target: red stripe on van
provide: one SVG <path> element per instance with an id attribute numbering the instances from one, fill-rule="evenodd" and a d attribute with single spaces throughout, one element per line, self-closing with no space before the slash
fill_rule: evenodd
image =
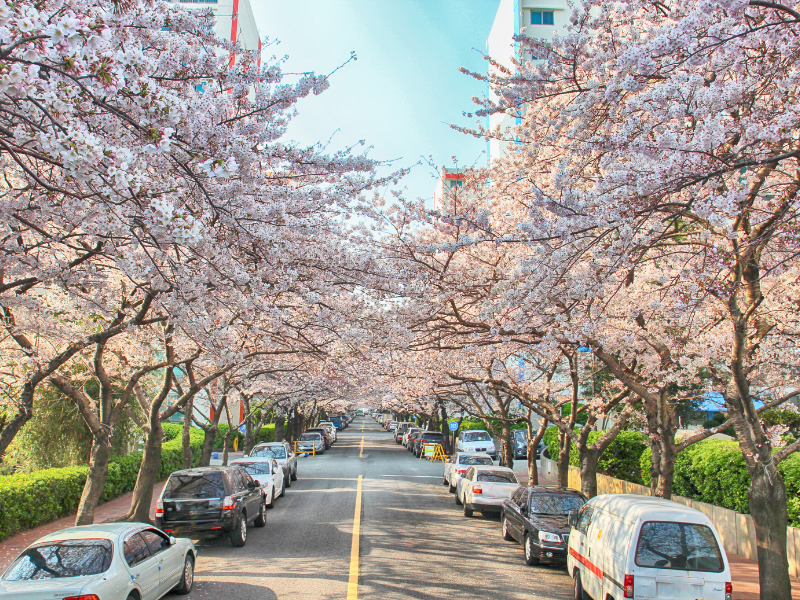
<path id="1" fill-rule="evenodd" d="M 602 580 L 604 575 L 603 571 L 585 557 L 580 554 L 571 547 L 569 550 L 570 555 L 583 565 L 591 572 Z"/>

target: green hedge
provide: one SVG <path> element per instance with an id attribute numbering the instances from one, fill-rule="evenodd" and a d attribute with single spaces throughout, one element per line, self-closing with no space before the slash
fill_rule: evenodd
<path id="1" fill-rule="evenodd" d="M 0 540 L 25 530 L 37 527 L 76 512 L 87 476 L 88 466 L 76 466 L 37 471 L 32 473 L 0 476 Z M 107 477 L 101 500 L 107 501 L 130 491 L 134 488 L 143 453 L 137 451 L 124 456 L 114 456 L 110 457 Z M 164 424 L 165 440 L 162 446 L 162 457 L 158 479 L 164 479 L 172 472 L 182 468 L 183 454 L 181 437 L 182 425 Z M 203 431 L 198 428 L 191 428 L 190 441 L 193 452 L 193 464 L 199 464 L 203 440 Z"/>
<path id="2" fill-rule="evenodd" d="M 255 443 L 271 442 L 274 441 L 275 428 L 275 424 L 274 423 L 261 427 L 255 438 Z M 222 449 L 224 445 L 224 436 L 227 431 L 229 426 L 226 424 L 220 424 L 218 427 L 218 432 L 215 438 L 214 449 Z M 244 442 L 244 434 L 237 430 L 234 435 L 232 435 L 229 442 L 231 451 L 234 438 L 238 438 L 238 446 L 241 450 Z"/>
<path id="3" fill-rule="evenodd" d="M 648 439 L 646 435 L 637 432 L 621 431 L 600 457 L 598 463 L 598 472 L 613 477 L 638 483 L 642 483 L 641 477 L 640 458 L 643 452 L 648 449 Z M 552 459 L 556 460 L 558 456 L 558 428 L 553 426 L 546 430 L 543 440 L 548 449 Z M 576 446 L 573 442 L 570 452 L 570 466 L 580 466 L 579 455 Z M 605 432 L 601 431 L 593 431 L 589 433 L 588 440 L 590 444 L 599 440 Z"/>
<path id="4" fill-rule="evenodd" d="M 676 456 L 673 492 L 677 495 L 719 506 L 747 514 L 749 510 L 748 492 L 750 477 L 737 442 L 721 440 L 704 440 L 688 447 Z M 794 454 L 777 465 L 787 489 L 787 504 L 790 526 L 800 526 L 800 454 Z M 652 456 L 649 447 L 642 455 L 640 461 L 641 478 L 646 485 L 651 484 L 650 469 L 652 462 Z"/>

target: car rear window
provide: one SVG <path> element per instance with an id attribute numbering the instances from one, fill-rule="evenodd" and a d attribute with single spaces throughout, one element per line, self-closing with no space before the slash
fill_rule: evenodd
<path id="1" fill-rule="evenodd" d="M 518 484 L 518 480 L 514 474 L 510 472 L 498 471 L 479 471 L 476 481 Z"/>
<path id="2" fill-rule="evenodd" d="M 426 440 L 443 440 L 444 438 L 443 434 L 439 433 L 425 433 L 422 437 Z"/>
<path id="3" fill-rule="evenodd" d="M 635 562 L 637 566 L 655 568 L 710 572 L 722 572 L 725 566 L 715 536 L 709 527 L 697 524 L 665 521 L 649 521 L 642 524 L 636 549 Z"/>
<path id="4" fill-rule="evenodd" d="M 299 436 L 299 441 L 317 441 L 321 438 L 321 434 L 308 433 L 304 433 Z"/>
<path id="5" fill-rule="evenodd" d="M 465 442 L 484 441 L 491 441 L 491 438 L 488 433 L 484 432 L 467 432 L 463 434 L 463 439 Z"/>
<path id="6" fill-rule="evenodd" d="M 578 496 L 541 493 L 531 493 L 530 502 L 530 509 L 531 513 L 539 514 L 562 515 L 567 515 L 570 511 L 578 509 L 585 504 L 585 500 Z"/>
<path id="7" fill-rule="evenodd" d="M 271 464 L 267 462 L 253 462 L 249 463 L 237 462 L 235 464 L 244 468 L 251 476 L 262 475 L 266 475 L 271 474 Z"/>
<path id="8" fill-rule="evenodd" d="M 463 455 L 459 457 L 459 464 L 470 465 L 492 465 L 493 463 L 491 457 L 487 456 L 475 456 Z"/>
<path id="9" fill-rule="evenodd" d="M 112 555 L 112 542 L 104 539 L 83 539 L 79 540 L 65 540 L 40 544 L 27 549 L 21 554 L 2 578 L 9 581 L 39 580 L 48 579 L 96 575 L 107 571 L 111 563 Z"/>
<path id="10" fill-rule="evenodd" d="M 256 457 L 270 457 L 280 459 L 286 458 L 286 448 L 282 446 L 272 446 L 259 448 L 252 452 L 251 456 Z"/>
<path id="11" fill-rule="evenodd" d="M 168 482 L 165 490 L 163 496 L 168 499 L 222 498 L 226 496 L 223 475 L 220 471 L 209 471 L 211 472 L 192 474 L 172 474 Z"/>

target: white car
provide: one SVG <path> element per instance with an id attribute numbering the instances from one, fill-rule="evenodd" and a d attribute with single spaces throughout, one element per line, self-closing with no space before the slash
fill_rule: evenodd
<path id="1" fill-rule="evenodd" d="M 269 442 L 257 444 L 252 450 L 249 455 L 251 457 L 266 457 L 275 458 L 284 470 L 285 482 L 285 488 L 291 488 L 291 481 L 296 481 L 298 477 L 298 469 L 297 458 L 288 442 L 282 442 Z"/>
<path id="2" fill-rule="evenodd" d="M 331 443 L 335 443 L 337 439 L 336 428 L 332 422 L 328 421 L 321 421 L 318 426 L 323 427 L 328 431 L 328 434 L 331 438 Z"/>
<path id="3" fill-rule="evenodd" d="M 80 598 L 85 599 L 126 599 L 157 600 L 172 591 L 186 595 L 192 590 L 196 552 L 192 539 L 170 537 L 155 527 L 142 523 L 107 523 L 67 528 L 40 538 L 23 551 L 0 578 L 0 600 L 27 600 Z"/>
<path id="4" fill-rule="evenodd" d="M 254 479 L 259 482 L 264 492 L 265 504 L 266 508 L 273 508 L 275 498 L 285 496 L 285 488 L 286 476 L 283 468 L 275 458 L 265 457 L 249 457 L 234 460 L 229 464 L 242 466 L 250 475 Z"/>
<path id="5" fill-rule="evenodd" d="M 471 466 L 457 483 L 455 500 L 456 504 L 464 506 L 464 516 L 472 517 L 474 511 L 479 511 L 485 514 L 489 512 L 501 512 L 505 500 L 511 496 L 519 486 L 516 476 L 510 468 L 490 466 Z"/>
<path id="6" fill-rule="evenodd" d="M 497 459 L 497 452 L 494 441 L 490 434 L 484 430 L 468 430 L 460 432 L 457 439 L 456 448 L 456 452 L 481 452 L 490 455 L 493 459 Z"/>
<path id="7" fill-rule="evenodd" d="M 493 462 L 490 456 L 484 453 L 459 452 L 448 458 L 444 465 L 443 480 L 443 485 L 449 485 L 449 493 L 455 492 L 458 480 L 464 475 L 470 466 L 493 466 Z"/>
<path id="8" fill-rule="evenodd" d="M 304 433 L 299 436 L 295 444 L 297 454 L 304 453 L 324 454 L 325 450 L 325 441 L 321 433 Z"/>
<path id="9" fill-rule="evenodd" d="M 661 600 L 731 600 L 733 595 L 729 563 L 720 538 L 709 518 L 697 510 L 665 499 L 634 495 L 606 494 L 592 498 L 578 510 L 570 513 L 569 522 L 571 528 L 568 540 L 567 568 L 573 579 L 576 598 L 590 597 L 595 599 L 650 598 Z"/>
<path id="10" fill-rule="evenodd" d="M 422 431 L 422 429 L 418 427 L 411 427 L 413 428 L 409 428 L 404 432 L 402 440 L 402 444 L 404 447 L 408 447 L 408 442 L 409 436 L 413 433 L 417 432 Z"/>

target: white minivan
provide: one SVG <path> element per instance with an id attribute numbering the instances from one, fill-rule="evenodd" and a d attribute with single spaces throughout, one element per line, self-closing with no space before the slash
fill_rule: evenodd
<path id="1" fill-rule="evenodd" d="M 569 536 L 567 568 L 574 581 L 575 600 L 620 600 L 624 599 L 681 600 L 732 600 L 732 588 L 729 564 L 720 539 L 712 523 L 703 513 L 678 503 L 659 498 L 634 495 L 608 494 L 594 497 L 578 510 L 570 514 L 571 531 Z"/>

